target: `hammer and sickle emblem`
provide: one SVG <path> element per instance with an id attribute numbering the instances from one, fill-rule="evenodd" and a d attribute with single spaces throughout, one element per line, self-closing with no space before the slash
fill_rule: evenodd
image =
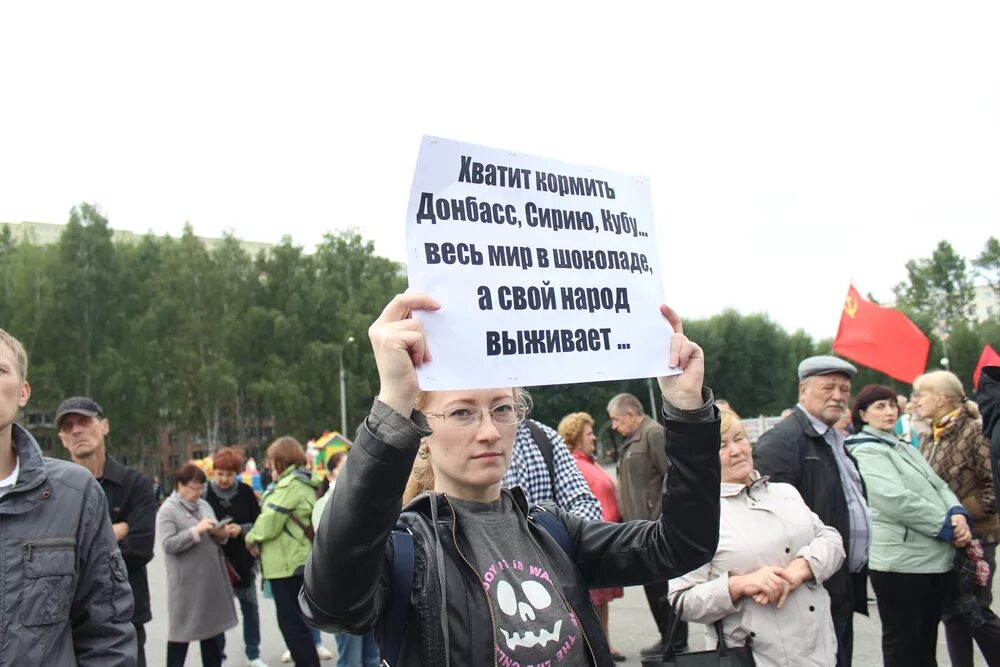
<path id="1" fill-rule="evenodd" d="M 858 302 L 856 297 L 852 294 L 848 294 L 845 300 L 844 308 L 849 317 L 854 318 L 858 309 Z"/>

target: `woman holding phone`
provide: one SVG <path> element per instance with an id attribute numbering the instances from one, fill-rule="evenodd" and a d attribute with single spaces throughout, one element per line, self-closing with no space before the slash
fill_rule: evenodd
<path id="1" fill-rule="evenodd" d="M 175 491 L 162 505 L 157 514 L 156 534 L 162 546 L 167 575 L 168 599 L 167 667 L 183 667 L 190 641 L 200 641 L 203 667 L 219 667 L 221 663 L 219 636 L 238 623 L 223 555 L 219 546 L 228 540 L 226 525 L 220 525 L 212 508 L 202 497 L 206 482 L 206 474 L 193 463 L 186 463 L 177 470 Z"/>

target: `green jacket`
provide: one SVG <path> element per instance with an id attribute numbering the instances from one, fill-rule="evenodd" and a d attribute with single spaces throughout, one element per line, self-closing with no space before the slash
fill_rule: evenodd
<path id="1" fill-rule="evenodd" d="M 856 460 L 865 483 L 873 520 L 873 532 L 869 558 L 869 569 L 884 572 L 928 574 L 948 572 L 951 568 L 955 550 L 950 543 L 952 535 L 951 516 L 957 513 L 966 514 L 960 502 L 945 482 L 938 477 L 920 453 L 910 445 L 891 434 L 865 426 L 861 433 L 848 437 L 846 447 Z"/>
<path id="2" fill-rule="evenodd" d="M 245 538 L 246 544 L 260 544 L 260 560 L 264 579 L 277 579 L 291 577 L 303 567 L 311 551 L 312 543 L 303 530 L 289 518 L 293 515 L 305 526 L 310 526 L 312 509 L 316 501 L 315 489 L 308 471 L 302 468 L 288 467 L 264 492 L 261 498 L 261 513 Z"/>

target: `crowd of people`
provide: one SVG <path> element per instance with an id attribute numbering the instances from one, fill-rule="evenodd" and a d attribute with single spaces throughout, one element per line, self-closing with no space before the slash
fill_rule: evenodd
<path id="1" fill-rule="evenodd" d="M 380 390 L 349 454 L 331 456 L 320 489 L 300 443 L 286 435 L 268 445 L 266 466 L 274 476 L 259 497 L 239 477 L 245 454 L 235 447 L 215 452 L 210 475 L 192 462 L 174 471 L 172 493 L 160 504 L 151 479 L 111 458 L 105 442 L 111 422 L 93 398 L 69 397 L 56 410 L 57 433 L 73 462 L 44 459 L 31 434 L 13 421 L 30 397 L 25 349 L 0 329 L 0 517 L 4 558 L 0 575 L 1 650 L 38 665 L 146 665 L 145 625 L 152 619 L 147 568 L 158 546 L 167 578 L 167 666 L 181 667 L 191 642 L 199 642 L 203 667 L 219 667 L 227 662 L 226 632 L 242 624 L 243 651 L 251 667 L 262 667 L 259 595 L 271 596 L 289 663 L 317 667 L 324 656 L 318 628 L 335 633 L 339 665 L 606 665 L 628 659 L 611 641 L 608 612 L 627 586 L 643 586 L 659 636 L 641 652 L 645 665 L 690 651 L 688 622 L 705 624 L 706 652 L 726 652 L 733 665 L 847 667 L 853 663 L 853 614 L 869 614 L 869 582 L 881 620 L 883 661 L 886 666 L 936 665 L 938 625 L 943 621 L 950 660 L 957 667 L 972 667 L 974 643 L 990 665 L 1000 665 L 1000 620 L 990 608 L 999 527 L 1000 367 L 985 368 L 976 405 L 953 373 L 938 370 L 918 377 L 907 400 L 885 385 L 867 385 L 851 397 L 855 366 L 834 356 L 809 357 L 798 366 L 799 402 L 754 444 L 737 413 L 704 385 L 705 356 L 670 308 L 662 307 L 664 326 L 674 333 L 666 361 L 683 372 L 658 379 L 663 411 L 655 420 L 632 394 L 615 395 L 606 406 L 612 428 L 622 436 L 614 476 L 595 460 L 595 417 L 582 411 L 564 416 L 556 430 L 529 418 L 532 397 L 520 387 L 425 392 L 418 387 L 417 368 L 429 358 L 429 344 L 412 312 L 439 308 L 426 294 L 397 295 L 369 330 L 379 376 Z"/>

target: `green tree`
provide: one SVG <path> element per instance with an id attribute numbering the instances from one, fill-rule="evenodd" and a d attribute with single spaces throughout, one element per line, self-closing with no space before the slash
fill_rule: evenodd
<path id="1" fill-rule="evenodd" d="M 212 452 L 219 444 L 222 405 L 235 397 L 236 386 L 232 363 L 226 358 L 223 327 L 219 325 L 228 295 L 217 265 L 201 240 L 195 236 L 188 224 L 179 240 L 164 239 L 161 243 L 161 264 L 156 278 L 159 315 L 157 319 L 162 323 L 169 323 L 171 334 L 168 344 L 164 346 L 164 378 L 170 392 L 168 407 L 170 423 L 199 436 L 198 442 Z"/>
<path id="2" fill-rule="evenodd" d="M 729 400 L 733 408 L 743 416 L 777 413 L 789 404 L 789 387 L 794 386 L 797 361 L 792 359 L 789 350 L 790 342 L 788 334 L 778 325 L 762 314 L 742 315 L 733 310 L 727 310 L 706 320 L 697 320 L 685 323 L 685 331 L 691 339 L 699 342 L 706 352 L 706 383 L 713 388 L 717 396 Z M 801 343 L 801 335 L 795 342 Z"/>
<path id="3" fill-rule="evenodd" d="M 4 224 L 0 230 L 0 323 L 8 323 L 13 309 L 13 288 L 12 283 L 14 263 L 14 256 L 16 245 L 9 226 Z"/>
<path id="4" fill-rule="evenodd" d="M 121 322 L 121 312 L 118 306 L 117 257 L 107 220 L 94 205 L 82 204 L 72 209 L 68 223 L 57 245 L 58 271 L 54 277 L 53 326 L 44 331 L 48 349 L 52 351 L 58 367 L 58 375 L 64 391 L 91 396 L 95 394 L 99 356 L 108 348 L 114 346 L 114 337 Z"/>
<path id="5" fill-rule="evenodd" d="M 957 321 L 971 319 L 974 294 L 972 281 L 967 269 L 965 258 L 958 254 L 948 241 L 940 241 L 930 257 L 912 260 L 906 262 L 907 280 L 896 285 L 894 292 L 900 305 L 910 309 L 929 312 L 933 317 L 936 328 L 944 332 Z"/>

